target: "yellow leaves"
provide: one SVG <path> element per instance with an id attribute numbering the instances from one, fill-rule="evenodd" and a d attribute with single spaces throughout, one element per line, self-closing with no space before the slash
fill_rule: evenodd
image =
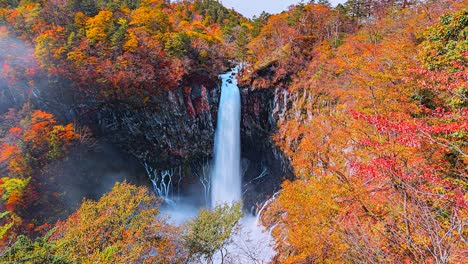
<path id="1" fill-rule="evenodd" d="M 45 31 L 37 36 L 35 40 L 36 44 L 34 54 L 39 63 L 41 67 L 51 70 L 52 68 L 56 67 L 57 63 L 62 57 L 66 50 L 63 44 L 64 43 L 60 43 L 60 38 L 63 37 L 64 30 L 63 27 L 57 27 Z"/>
<path id="2" fill-rule="evenodd" d="M 156 8 L 152 8 L 148 6 L 142 6 L 135 10 L 131 14 L 131 19 L 129 25 L 140 27 L 144 27 L 151 31 L 163 33 L 170 30 L 170 24 L 167 15 L 163 11 Z"/>
<path id="3" fill-rule="evenodd" d="M 79 51 L 72 51 L 67 54 L 67 60 L 72 61 L 76 66 L 80 66 L 84 64 L 86 59 L 86 55 L 83 52 Z"/>
<path id="4" fill-rule="evenodd" d="M 152 27 L 157 21 L 155 13 L 153 13 L 151 8 L 147 6 L 142 6 L 132 12 L 131 17 L 130 25 L 143 26 L 145 26 Z"/>
<path id="5" fill-rule="evenodd" d="M 143 259 L 151 263 L 177 263 L 181 261 L 173 259 L 175 246 L 172 239 L 178 230 L 157 219 L 158 212 L 157 208 L 158 204 L 155 197 L 142 187 L 138 187 L 125 183 L 117 183 L 111 191 L 96 202 L 88 200 L 84 201 L 80 208 L 72 215 L 67 220 L 58 230 L 58 244 L 62 245 L 60 253 L 79 263 L 143 263 Z"/>
<path id="6" fill-rule="evenodd" d="M 207 29 L 203 23 L 199 21 L 194 21 L 190 26 L 190 28 L 191 30 L 199 33 L 204 34 L 207 32 Z"/>
<path id="7" fill-rule="evenodd" d="M 25 189 L 29 182 L 29 178 L 24 180 L 22 179 L 5 177 L 0 179 L 0 189 L 2 197 L 2 199 L 8 203 L 12 203 L 18 201 L 19 198 L 22 194 L 24 189 Z"/>
<path id="8" fill-rule="evenodd" d="M 251 31 L 255 28 L 254 27 L 251 23 L 244 23 L 246 22 L 240 24 L 242 25 L 239 26 L 244 27 L 245 27 L 250 31 Z"/>
<path id="9" fill-rule="evenodd" d="M 99 41 L 105 41 L 108 35 L 112 30 L 113 23 L 114 21 L 113 14 L 111 11 L 102 10 L 94 17 L 88 19 L 86 23 L 86 36 L 91 42 L 95 43 Z"/>
<path id="10" fill-rule="evenodd" d="M 164 0 L 142 0 L 141 2 L 141 6 L 147 7 L 151 7 L 155 9 L 160 9 L 164 6 L 166 1 Z"/>
<path id="11" fill-rule="evenodd" d="M 131 31 L 127 33 L 125 37 L 125 42 L 123 46 L 123 49 L 126 51 L 133 52 L 138 46 L 138 39 L 136 35 L 133 31 Z"/>
<path id="12" fill-rule="evenodd" d="M 184 20 L 182 21 L 178 24 L 179 31 L 180 30 L 184 30 L 189 29 L 191 24 L 190 23 L 190 22 Z"/>
<path id="13" fill-rule="evenodd" d="M 76 25 L 80 28 L 84 28 L 86 26 L 86 22 L 88 19 L 88 18 L 83 12 L 79 11 L 75 14 L 74 21 L 75 25 Z"/>
<path id="14" fill-rule="evenodd" d="M 74 127 L 71 123 L 64 126 L 60 125 L 56 126 L 54 126 L 51 133 L 58 138 L 62 140 L 63 140 L 64 144 L 70 144 L 73 140 L 78 139 L 79 135 L 75 133 Z"/>

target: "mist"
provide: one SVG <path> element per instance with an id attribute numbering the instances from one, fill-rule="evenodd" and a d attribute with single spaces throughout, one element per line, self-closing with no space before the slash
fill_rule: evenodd
<path id="1" fill-rule="evenodd" d="M 34 57 L 34 50 L 23 41 L 8 35 L 6 28 L 0 26 L 0 109 L 0 114 L 5 113 L 10 108 L 20 108 L 27 99 L 29 94 L 35 86 L 34 81 L 36 77 L 37 64 Z"/>

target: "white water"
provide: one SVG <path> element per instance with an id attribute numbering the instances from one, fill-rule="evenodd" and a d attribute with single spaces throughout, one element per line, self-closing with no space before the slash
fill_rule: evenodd
<path id="1" fill-rule="evenodd" d="M 221 203 L 230 203 L 242 200 L 241 186 L 242 182 L 240 170 L 240 119 L 241 115 L 240 94 L 237 84 L 236 76 L 230 74 L 237 73 L 237 68 L 233 69 L 235 70 L 219 76 L 222 80 L 221 96 L 218 114 L 218 118 L 215 139 L 215 153 L 214 164 L 211 177 L 211 206 Z M 248 215 L 240 220 L 240 230 L 233 235 L 232 242 L 228 247 L 225 257 L 225 263 L 258 264 L 269 263 L 275 254 L 273 247 L 273 239 L 268 231 L 265 230 L 259 223 L 257 217 Z M 162 210 L 162 216 L 169 216 L 172 223 L 180 225 L 196 216 L 198 209 L 196 205 L 191 205 L 189 199 L 182 199 L 186 201 L 181 201 Z M 221 263 L 221 256 L 219 252 L 214 256 L 214 263 Z"/>
<path id="2" fill-rule="evenodd" d="M 217 125 L 215 137 L 214 160 L 214 165 L 212 173 L 211 202 L 212 208 L 218 204 L 223 203 L 232 203 L 242 200 L 241 186 L 240 161 L 240 119 L 241 115 L 240 100 L 240 93 L 237 84 L 237 80 L 235 74 L 237 74 L 237 67 L 230 72 L 220 75 L 222 81 L 221 96 L 218 113 Z"/>

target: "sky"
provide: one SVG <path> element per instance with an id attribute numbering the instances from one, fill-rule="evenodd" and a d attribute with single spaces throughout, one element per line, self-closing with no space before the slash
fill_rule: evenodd
<path id="1" fill-rule="evenodd" d="M 288 6 L 299 3 L 299 0 L 219 0 L 223 5 L 229 8 L 233 8 L 240 13 L 250 18 L 254 15 L 259 15 L 263 10 L 271 14 L 279 13 L 284 10 L 287 10 Z M 330 0 L 333 6 L 335 6 L 339 3 L 343 3 L 347 0 Z M 303 2 L 308 2 L 307 0 Z"/>

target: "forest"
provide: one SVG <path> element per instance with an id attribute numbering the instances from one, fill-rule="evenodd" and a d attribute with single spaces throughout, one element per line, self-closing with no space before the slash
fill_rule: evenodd
<path id="1" fill-rule="evenodd" d="M 254 252 L 247 252 L 248 261 L 242 260 L 231 251 L 244 217 L 253 213 L 271 238 L 272 263 L 467 263 L 468 253 L 468 0 L 350 0 L 333 7 L 329 1 L 303 1 L 278 14 L 263 13 L 250 19 L 214 0 L 0 0 L 0 263 L 266 263 Z M 207 171 L 214 156 L 215 129 L 222 121 L 216 120 L 221 87 L 219 76 L 238 64 L 237 78 L 241 99 L 241 177 L 243 202 L 208 207 L 210 181 Z M 193 219 L 177 225 L 162 213 L 181 194 L 188 197 L 203 192 L 194 199 L 202 207 Z"/>

